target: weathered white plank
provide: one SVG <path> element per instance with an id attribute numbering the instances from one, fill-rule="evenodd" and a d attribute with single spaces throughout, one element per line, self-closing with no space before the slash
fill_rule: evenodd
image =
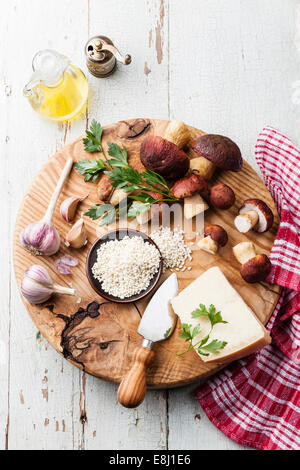
<path id="1" fill-rule="evenodd" d="M 89 106 L 89 119 L 96 118 L 106 123 L 133 117 L 147 117 L 158 116 L 163 118 L 168 116 L 168 103 L 167 18 L 161 1 L 150 2 L 130 0 L 125 3 L 106 0 L 101 2 L 90 0 L 90 35 L 101 34 L 108 35 L 122 52 L 131 54 L 133 59 L 132 64 L 127 67 L 120 65 L 114 75 L 107 79 L 100 79 L 89 76 L 92 99 Z M 87 417 L 84 427 L 84 447 L 88 449 L 164 449 L 167 444 L 167 434 L 166 430 L 167 416 L 165 393 L 160 391 L 148 394 L 142 406 L 137 410 L 127 410 L 119 405 L 116 398 L 117 386 L 86 376 L 85 388 L 82 383 L 82 406 Z M 159 37 L 156 50 L 155 44 L 156 30 L 160 32 L 161 46 Z M 153 37 L 150 48 L 149 43 L 150 30 Z M 160 65 L 157 58 L 157 49 L 159 52 Z"/>
<path id="2" fill-rule="evenodd" d="M 205 130 L 229 135 L 240 144 L 246 159 L 253 164 L 253 149 L 257 133 L 266 124 L 275 125 L 295 139 L 299 133 L 295 125 L 296 113 L 291 101 L 291 85 L 298 77 L 299 60 L 293 45 L 295 0 L 227 0 L 169 1 L 157 0 L 100 1 L 64 0 L 30 0 L 11 0 L 2 7 L 0 21 L 0 42 L 10 46 L 0 48 L 0 98 L 1 102 L 0 131 L 1 172 L 0 195 L 5 202 L 2 215 L 7 224 L 0 227 L 2 263 L 11 266 L 9 251 L 15 215 L 24 194 L 32 179 L 43 163 L 55 150 L 82 133 L 85 126 L 85 117 L 67 126 L 57 125 L 43 120 L 33 112 L 21 94 L 34 53 L 39 49 L 50 47 L 65 53 L 85 70 L 83 48 L 88 36 L 99 33 L 109 35 L 122 52 L 132 53 L 133 61 L 129 67 L 120 66 L 115 74 L 105 80 L 88 76 L 91 91 L 88 117 L 100 119 L 103 124 L 133 117 L 176 117 Z M 116 448 L 159 449 L 168 446 L 172 449 L 241 449 L 211 425 L 190 393 L 193 387 L 168 391 L 168 416 L 165 392 L 150 392 L 139 411 L 122 409 L 116 402 L 116 386 L 85 375 L 59 357 L 37 333 L 21 302 L 12 274 L 3 271 L 0 275 L 1 297 L 0 336 L 0 356 L 6 358 L 0 365 L 0 448 L 38 448 L 73 449 Z M 15 58 L 14 52 L 20 49 L 20 44 L 23 52 Z"/>
<path id="3" fill-rule="evenodd" d="M 7 84 L 11 89 L 11 97 L 6 109 L 9 141 L 5 155 L 9 169 L 8 173 L 10 196 L 9 200 L 12 222 L 11 227 L 12 231 L 15 216 L 23 196 L 33 177 L 46 159 L 69 138 L 73 138 L 83 131 L 85 124 L 85 119 L 73 124 L 70 128 L 45 121 L 36 115 L 22 96 L 23 85 L 31 73 L 30 66 L 33 55 L 40 48 L 54 48 L 71 56 L 80 65 L 81 54 L 78 30 L 87 35 L 87 9 L 80 0 L 60 2 L 32 1 L 29 7 L 27 2 L 19 1 L 6 2 L 5 12 L 6 30 L 1 30 L 1 42 L 11 46 L 1 49 L 4 56 L 4 71 Z M 68 364 L 53 351 L 44 340 L 38 337 L 36 329 L 25 311 L 13 278 L 11 285 L 10 303 L 11 311 L 10 361 L 9 404 L 10 423 L 8 437 L 8 448 L 65 449 L 73 449 L 73 394 L 77 390 L 72 385 L 80 373 Z M 21 44 L 23 54 L 18 54 L 18 61 L 12 60 L 11 51 L 20 49 Z M 7 200 L 6 188 L 1 185 L 2 197 Z"/>
<path id="4" fill-rule="evenodd" d="M 297 1 L 265 0 L 199 0 L 195 2 L 191 0 L 175 0 L 169 3 L 170 17 L 169 35 L 170 51 L 170 112 L 172 118 L 181 119 L 208 132 L 228 135 L 240 145 L 245 159 L 257 169 L 254 159 L 254 147 L 258 133 L 265 125 L 273 125 L 295 138 L 295 111 L 291 99 L 291 84 L 297 78 L 299 63 L 293 43 L 294 25 L 294 11 Z M 173 449 L 243 449 L 219 431 L 211 424 L 194 398 L 188 393 L 192 388 L 170 391 L 169 406 L 169 447 Z"/>
<path id="5" fill-rule="evenodd" d="M 231 136 L 242 148 L 244 158 L 254 165 L 254 147 L 258 133 L 266 124 L 277 127 L 296 139 L 295 118 L 295 110 L 291 98 L 292 92 L 291 88 L 292 82 L 298 78 L 299 60 L 293 43 L 296 0 L 283 1 L 279 0 L 215 0 L 185 1 L 175 0 L 170 3 L 170 104 L 171 114 L 207 131 Z"/>
<path id="6" fill-rule="evenodd" d="M 2 109 L 0 117 L 0 150 L 2 170 L 0 177 L 1 196 L 4 202 L 2 212 L 3 222 L 0 228 L 0 254 L 4 269 L 0 270 L 0 284 L 1 288 L 0 303 L 0 308 L 1 312 L 0 319 L 0 414 L 0 449 L 6 448 L 7 442 L 7 430 L 9 426 L 9 360 L 10 362 L 9 351 L 10 315 L 10 292 L 9 288 L 10 278 L 10 261 L 7 255 L 10 250 L 10 229 L 12 217 L 9 204 L 10 198 L 10 183 L 9 170 L 10 164 L 6 149 L 10 146 L 8 135 L 7 109 L 10 101 L 11 91 L 7 83 L 7 80 L 4 61 L 0 56 L 0 105 Z M 6 32 L 6 24 L 4 15 L 0 15 L 0 31 Z"/>
<path id="7" fill-rule="evenodd" d="M 169 408 L 169 449 L 186 450 L 184 449 L 195 450 L 242 450 L 246 448 L 234 442 L 228 438 L 211 423 L 202 409 L 194 397 L 195 384 L 191 386 L 170 391 Z"/>
<path id="8" fill-rule="evenodd" d="M 91 92 L 91 98 L 89 108 L 89 116 L 97 118 L 104 123 L 108 123 L 124 119 L 143 117 L 159 117 L 163 119 L 168 117 L 168 23 L 166 6 L 167 2 L 162 0 L 129 0 L 125 2 L 105 0 L 90 0 L 90 36 L 98 34 L 108 35 L 121 52 L 132 54 L 132 63 L 128 66 L 119 65 L 115 73 L 105 80 L 89 76 L 89 81 Z"/>

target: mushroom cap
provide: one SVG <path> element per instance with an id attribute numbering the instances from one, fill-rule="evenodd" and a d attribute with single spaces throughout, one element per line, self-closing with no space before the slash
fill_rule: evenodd
<path id="1" fill-rule="evenodd" d="M 192 142 L 191 146 L 194 151 L 208 159 L 216 166 L 225 170 L 229 170 L 237 172 L 241 170 L 243 162 L 241 152 L 238 146 L 230 139 L 224 136 L 213 134 L 205 134 Z"/>
<path id="2" fill-rule="evenodd" d="M 207 184 L 203 177 L 194 173 L 178 180 L 171 189 L 175 197 L 179 198 L 183 198 L 192 196 L 197 193 L 206 192 L 208 188 Z"/>
<path id="3" fill-rule="evenodd" d="M 233 190 L 228 186 L 226 184 L 220 183 L 220 184 L 213 186 L 210 191 L 210 201 L 213 206 L 219 209 L 225 210 L 228 209 L 234 205 L 235 201 L 235 194 Z"/>
<path id="4" fill-rule="evenodd" d="M 252 228 L 257 232 L 262 233 L 267 231 L 271 228 L 273 224 L 274 218 L 272 211 L 268 205 L 263 201 L 259 199 L 249 199 L 245 200 L 243 206 L 239 209 L 239 214 L 243 214 L 251 211 L 255 211 L 258 215 L 258 223 Z"/>
<path id="5" fill-rule="evenodd" d="M 228 241 L 228 235 L 225 229 L 218 225 L 210 224 L 205 226 L 204 231 L 204 236 L 210 236 L 212 239 L 214 241 L 220 246 L 222 247 L 226 245 Z"/>
<path id="6" fill-rule="evenodd" d="M 250 283 L 254 283 L 259 282 L 265 280 L 270 272 L 271 268 L 271 263 L 268 257 L 264 254 L 260 254 L 252 258 L 242 265 L 240 271 L 241 275 L 246 282 Z"/>
<path id="7" fill-rule="evenodd" d="M 140 158 L 142 163 L 146 168 L 155 172 L 169 179 L 176 179 L 185 175 L 189 168 L 189 159 L 185 152 L 181 150 L 178 146 L 161 137 L 152 135 L 145 138 L 141 145 L 140 152 Z"/>

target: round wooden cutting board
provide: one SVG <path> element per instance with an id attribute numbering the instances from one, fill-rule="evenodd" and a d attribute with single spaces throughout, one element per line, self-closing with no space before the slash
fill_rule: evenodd
<path id="1" fill-rule="evenodd" d="M 55 283 L 66 285 L 70 284 L 76 289 L 78 296 L 54 296 L 46 303 L 38 306 L 32 305 L 23 299 L 30 316 L 42 334 L 56 350 L 75 365 L 96 376 L 114 382 L 119 382 L 130 367 L 134 348 L 141 343 L 141 338 L 137 333 L 138 324 L 149 298 L 132 305 L 122 305 L 106 302 L 95 294 L 88 282 L 85 272 L 85 260 L 90 247 L 97 237 L 97 222 L 85 217 L 89 238 L 88 246 L 79 250 L 69 250 L 62 244 L 59 254 L 51 257 L 35 257 L 21 247 L 19 241 L 19 233 L 29 223 L 40 220 L 45 212 L 52 193 L 67 158 L 71 156 L 75 161 L 84 158 L 97 158 L 101 155 L 86 153 L 83 148 L 82 137 L 78 139 L 55 154 L 45 165 L 35 179 L 24 199 L 17 218 L 14 235 L 14 263 L 17 282 L 19 286 L 24 272 L 31 264 L 40 264 L 48 268 Z M 180 291 L 207 269 L 213 266 L 219 266 L 232 284 L 261 321 L 266 324 L 272 313 L 280 293 L 280 287 L 266 283 L 246 284 L 239 275 L 240 267 L 233 255 L 231 247 L 241 241 L 250 240 L 256 245 L 257 252 L 269 254 L 278 228 L 278 216 L 273 202 L 265 186 L 253 169 L 244 161 L 243 169 L 240 173 L 226 172 L 216 173 L 211 183 L 223 182 L 231 186 L 236 194 L 236 204 L 230 210 L 220 211 L 209 209 L 205 214 L 205 222 L 221 224 L 227 231 L 229 236 L 229 243 L 216 256 L 200 251 L 194 251 L 191 271 L 177 272 Z M 180 358 L 175 353 L 182 352 L 187 346 L 179 337 L 180 329 L 179 320 L 175 331 L 169 339 L 154 345 L 155 359 L 148 370 L 147 379 L 148 386 L 154 388 L 167 388 L 191 383 L 209 376 L 218 370 L 220 366 L 203 363 L 200 357 L 192 351 Z M 130 164 L 139 170 L 143 169 L 139 158 L 139 150 L 141 142 L 149 134 L 163 135 L 169 121 L 144 119 L 117 122 L 104 128 L 103 142 L 116 142 L 125 146 L 128 151 Z M 257 234 L 253 231 L 246 235 L 241 234 L 235 230 L 233 221 L 238 209 L 246 198 L 261 198 L 269 204 L 275 215 L 275 222 L 271 231 L 265 234 Z M 59 215 L 59 204 L 67 197 L 74 195 L 84 195 L 89 193 L 89 197 L 81 204 L 77 217 L 97 202 L 96 184 L 84 182 L 83 177 L 73 169 L 62 191 L 55 212 L 54 223 L 63 239 L 70 227 Z M 65 253 L 69 253 L 79 258 L 79 265 L 72 268 L 72 275 L 60 275 L 53 270 L 53 261 Z M 202 131 L 190 127 L 192 138 L 202 135 Z"/>

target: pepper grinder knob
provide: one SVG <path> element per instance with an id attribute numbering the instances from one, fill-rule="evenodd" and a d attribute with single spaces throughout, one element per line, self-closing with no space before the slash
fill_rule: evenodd
<path id="1" fill-rule="evenodd" d="M 94 76 L 99 77 L 105 77 L 111 74 L 115 69 L 117 60 L 125 65 L 131 64 L 131 56 L 127 54 L 123 56 L 108 37 L 99 35 L 91 38 L 87 43 L 85 47 L 85 51 L 87 66 L 89 70 Z"/>

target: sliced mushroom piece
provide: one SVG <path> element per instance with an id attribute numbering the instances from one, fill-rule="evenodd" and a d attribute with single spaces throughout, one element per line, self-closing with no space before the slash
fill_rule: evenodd
<path id="1" fill-rule="evenodd" d="M 244 202 L 243 206 L 239 209 L 239 215 L 235 218 L 234 222 L 237 229 L 242 233 L 246 233 L 252 229 L 259 233 L 267 232 L 272 227 L 274 219 L 272 211 L 268 205 L 263 201 L 259 199 L 249 199 Z"/>
<path id="2" fill-rule="evenodd" d="M 200 194 L 196 194 L 194 195 L 189 197 L 185 197 L 184 200 L 184 216 L 186 219 L 190 219 L 206 211 L 209 207 L 205 200 L 202 198 Z"/>
<path id="3" fill-rule="evenodd" d="M 206 159 L 210 162 L 210 165 L 206 165 L 205 170 L 202 175 L 207 180 L 213 174 L 215 167 L 236 172 L 242 170 L 242 161 L 243 163 L 241 152 L 238 146 L 229 138 L 221 135 L 211 134 L 206 134 L 201 136 L 192 142 L 191 146 L 193 150 L 197 155 Z"/>
<path id="4" fill-rule="evenodd" d="M 209 199 L 211 204 L 216 208 L 223 210 L 226 210 L 233 206 L 235 202 L 235 194 L 233 190 L 228 186 L 225 184 L 221 183 L 212 187 L 210 191 L 210 195 Z"/>
<path id="5" fill-rule="evenodd" d="M 255 248 L 252 242 L 242 242 L 233 247 L 233 253 L 235 257 L 239 263 L 243 264 L 251 258 L 256 256 L 256 253 Z"/>
<path id="6" fill-rule="evenodd" d="M 216 254 L 219 248 L 225 246 L 228 241 L 228 235 L 225 229 L 218 225 L 211 224 L 206 226 L 205 225 L 204 234 L 204 238 L 197 243 L 198 247 L 203 250 L 212 254 Z"/>
<path id="7" fill-rule="evenodd" d="M 110 182 L 110 179 L 108 175 L 104 174 L 103 174 L 100 179 L 97 185 L 97 195 L 100 201 L 107 201 L 110 197 L 111 194 L 114 189 Z"/>
<path id="8" fill-rule="evenodd" d="M 233 247 L 233 252 L 236 258 L 242 265 L 240 271 L 241 276 L 246 282 L 250 283 L 254 283 L 264 281 L 270 272 L 271 270 L 271 263 L 267 255 L 263 254 L 256 254 L 255 248 L 252 242 L 243 242 Z"/>
<path id="9" fill-rule="evenodd" d="M 180 199 L 184 199 L 184 214 L 185 218 L 190 219 L 195 216 L 203 212 L 209 208 L 209 207 L 205 200 L 201 197 L 200 193 L 204 193 L 207 192 L 208 188 L 207 184 L 204 179 L 200 176 L 195 174 L 191 174 L 177 181 L 171 189 L 175 197 Z"/>
<path id="10" fill-rule="evenodd" d="M 116 189 L 115 189 L 111 197 L 109 202 L 114 206 L 118 205 L 122 201 L 129 196 L 130 192 L 126 192 L 122 189 L 118 188 Z"/>

